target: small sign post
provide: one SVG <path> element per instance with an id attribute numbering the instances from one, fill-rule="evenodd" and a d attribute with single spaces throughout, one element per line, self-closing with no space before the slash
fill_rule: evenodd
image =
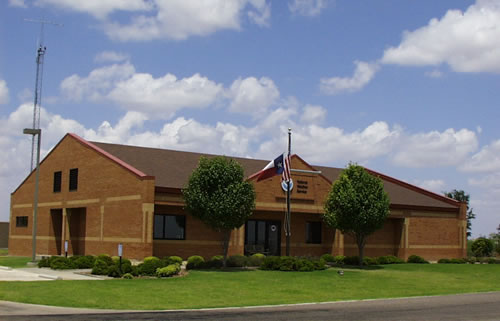
<path id="1" fill-rule="evenodd" d="M 65 257 L 67 257 L 68 253 L 68 242 L 69 241 L 65 240 L 64 245 L 65 253 Z"/>
<path id="2" fill-rule="evenodd" d="M 122 259 L 123 247 L 122 243 L 119 243 L 118 245 L 118 249 L 119 263 L 119 268 L 121 274 L 122 271 L 121 267 L 122 263 Z"/>

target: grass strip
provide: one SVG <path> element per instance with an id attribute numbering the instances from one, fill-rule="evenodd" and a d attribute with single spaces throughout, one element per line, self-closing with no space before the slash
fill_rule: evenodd
<path id="1" fill-rule="evenodd" d="M 500 291 L 500 265 L 453 265 L 435 264 L 429 265 L 405 264 L 403 265 L 387 265 L 379 269 L 368 270 L 346 269 L 344 276 L 340 276 L 335 269 L 311 272 L 245 271 L 240 272 L 202 271 L 190 271 L 189 276 L 166 279 L 147 279 L 92 281 L 11 282 L 0 282 L 0 300 L 58 306 L 121 309 L 175 309 L 267 305 L 366 299 L 404 297 L 494 291 Z"/>
<path id="2" fill-rule="evenodd" d="M 27 257 L 9 256 L 0 256 L 0 266 L 5 266 L 13 268 L 16 268 L 27 267 L 27 262 L 31 261 L 31 258 Z"/>

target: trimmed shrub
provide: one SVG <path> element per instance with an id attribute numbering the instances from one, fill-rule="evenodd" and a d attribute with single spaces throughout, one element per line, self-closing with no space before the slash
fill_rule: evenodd
<path id="1" fill-rule="evenodd" d="M 236 254 L 238 255 L 233 255 L 228 258 L 227 261 L 227 266 L 230 267 L 244 267 L 248 265 L 248 259 L 246 256 L 240 255 Z"/>
<path id="2" fill-rule="evenodd" d="M 168 257 L 168 262 L 169 264 L 167 265 L 176 264 L 177 264 L 181 265 L 183 261 L 183 259 L 181 257 L 177 256 L 172 256 Z"/>
<path id="3" fill-rule="evenodd" d="M 91 255 L 86 255 L 88 256 L 81 256 L 77 257 L 74 261 L 74 265 L 79 269 L 85 269 L 92 268 L 94 264 L 96 259 L 95 257 Z"/>
<path id="4" fill-rule="evenodd" d="M 254 267 L 258 267 L 262 265 L 262 263 L 266 256 L 264 254 L 258 253 L 256 253 L 249 257 L 248 261 L 248 265 Z"/>
<path id="5" fill-rule="evenodd" d="M 439 259 L 438 262 L 440 264 L 449 264 L 451 260 L 446 258 L 441 258 L 443 259 Z"/>
<path id="6" fill-rule="evenodd" d="M 118 265 L 116 264 L 114 264 L 108 267 L 108 271 L 107 275 L 114 278 L 118 278 L 121 277 L 122 273 L 120 270 Z"/>
<path id="7" fill-rule="evenodd" d="M 261 269 L 266 270 L 279 270 L 280 268 L 281 258 L 277 256 L 266 256 L 268 257 L 264 258 L 261 267 Z"/>
<path id="8" fill-rule="evenodd" d="M 109 255 L 105 254 L 101 254 L 96 257 L 96 260 L 99 259 L 103 261 L 108 265 L 112 265 L 113 264 L 113 260 L 112 259 Z"/>
<path id="9" fill-rule="evenodd" d="M 321 260 L 322 258 L 325 262 L 330 263 L 336 263 L 335 258 L 333 255 L 329 254 L 325 254 L 321 256 Z"/>
<path id="10" fill-rule="evenodd" d="M 343 255 L 338 255 L 334 257 L 334 260 L 336 264 L 343 265 L 345 262 L 345 258 L 347 258 Z"/>
<path id="11" fill-rule="evenodd" d="M 469 264 L 475 264 L 477 261 L 478 260 L 474 257 L 469 257 L 466 259 Z"/>
<path id="12" fill-rule="evenodd" d="M 126 273 L 124 274 L 123 274 L 122 278 L 127 279 L 133 279 L 134 276 L 130 273 Z"/>
<path id="13" fill-rule="evenodd" d="M 221 268 L 223 265 L 223 256 L 217 255 L 215 256 L 213 256 L 210 260 L 205 262 L 203 265 L 206 268 Z"/>
<path id="14" fill-rule="evenodd" d="M 156 275 L 156 269 L 164 267 L 165 262 L 156 257 L 152 256 L 153 257 L 145 257 L 144 262 L 138 265 L 138 271 L 140 275 L 145 275 L 152 276 Z"/>
<path id="15" fill-rule="evenodd" d="M 359 265 L 359 257 L 357 256 L 349 256 L 344 258 L 344 264 L 349 265 Z"/>
<path id="16" fill-rule="evenodd" d="M 157 277 L 169 277 L 177 274 L 180 272 L 181 268 L 179 264 L 173 264 L 166 266 L 167 267 L 158 268 L 156 272 Z"/>
<path id="17" fill-rule="evenodd" d="M 476 257 L 487 257 L 491 255 L 494 249 L 494 245 L 492 241 L 489 239 L 482 237 L 477 239 L 472 243 L 471 249 L 473 253 Z"/>
<path id="18" fill-rule="evenodd" d="M 55 270 L 64 269 L 71 269 L 75 268 L 75 267 L 69 259 L 65 257 L 54 257 L 54 258 L 50 260 L 50 268 Z"/>
<path id="19" fill-rule="evenodd" d="M 296 258 L 289 256 L 281 256 L 280 261 L 279 271 L 294 271 L 296 267 Z"/>
<path id="20" fill-rule="evenodd" d="M 43 258 L 37 263 L 39 264 L 37 264 L 39 268 L 46 267 L 50 267 L 49 258 Z"/>
<path id="21" fill-rule="evenodd" d="M 468 262 L 465 259 L 461 258 L 452 258 L 451 260 L 450 258 L 450 263 L 453 264 L 464 264 Z"/>
<path id="22" fill-rule="evenodd" d="M 125 258 L 122 258 L 121 269 L 121 273 L 123 274 L 127 273 L 131 273 L 132 271 L 132 265 L 130 260 Z M 120 267 L 120 265 L 119 260 L 115 265 L 119 267 Z"/>
<path id="23" fill-rule="evenodd" d="M 412 255 L 408 257 L 407 262 L 410 263 L 428 264 L 429 262 L 427 261 L 423 258 L 417 255 Z"/>
<path id="24" fill-rule="evenodd" d="M 204 263 L 205 261 L 203 257 L 199 256 L 192 256 L 188 258 L 186 268 L 189 269 L 197 269 L 202 268 L 204 267 Z"/>
<path id="25" fill-rule="evenodd" d="M 487 263 L 490 264 L 500 264 L 500 260 L 498 260 L 494 258 L 488 258 Z"/>
<path id="26" fill-rule="evenodd" d="M 131 270 L 130 274 L 136 277 L 139 276 L 139 271 L 138 266 L 134 265 L 131 266 Z"/>
<path id="27" fill-rule="evenodd" d="M 295 263 L 295 270 L 303 272 L 306 272 L 315 270 L 315 267 L 313 262 L 307 259 L 297 259 Z"/>
<path id="28" fill-rule="evenodd" d="M 363 265 L 369 266 L 373 265 L 377 265 L 378 264 L 376 258 L 368 257 L 364 257 L 363 260 Z"/>
<path id="29" fill-rule="evenodd" d="M 108 275 L 109 267 L 107 261 L 99 258 L 97 258 L 92 269 L 91 273 L 97 275 Z"/>
<path id="30" fill-rule="evenodd" d="M 390 264 L 401 264 L 406 262 L 402 259 L 392 255 L 387 255 L 389 256 L 381 256 L 377 258 L 376 257 L 377 263 L 377 264 L 381 265 Z"/>

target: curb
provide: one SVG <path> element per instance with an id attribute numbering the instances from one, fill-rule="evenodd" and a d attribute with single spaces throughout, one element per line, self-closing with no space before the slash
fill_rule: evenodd
<path id="1" fill-rule="evenodd" d="M 0 265 L 0 270 L 12 270 L 12 268 L 11 267 L 1 266 Z"/>
<path id="2" fill-rule="evenodd" d="M 45 274 L 38 274 L 37 273 L 38 277 L 47 279 L 56 280 L 62 280 L 62 277 L 58 276 L 51 275 Z"/>

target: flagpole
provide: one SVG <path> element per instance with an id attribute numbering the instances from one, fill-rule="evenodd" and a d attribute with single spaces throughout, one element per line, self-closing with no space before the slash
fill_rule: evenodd
<path id="1" fill-rule="evenodd" d="M 286 256 L 290 256 L 290 247 L 291 225 L 291 216 L 290 195 L 290 184 L 291 176 L 287 183 L 287 211 L 285 219 L 286 233 Z M 291 128 L 289 128 L 288 131 L 288 159 L 290 162 L 291 148 Z M 289 164 L 289 165 L 291 169 L 291 164 Z"/>

